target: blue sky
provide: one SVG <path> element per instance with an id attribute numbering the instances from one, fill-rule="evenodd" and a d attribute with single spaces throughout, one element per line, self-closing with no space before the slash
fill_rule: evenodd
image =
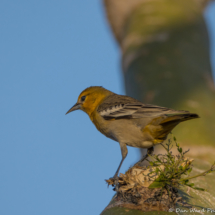
<path id="1" fill-rule="evenodd" d="M 120 67 L 120 52 L 107 24 L 102 3 L 98 0 L 84 1 L 54 0 L 40 1 L 25 0 L 17 1 L 11 1 L 1 0 L 0 5 L 0 90 L 0 96 L 1 100 L 0 113 L 1 122 L 0 127 L 1 142 L 0 147 L 0 168 L 1 172 L 0 179 L 0 214 L 9 215 L 22 215 L 95 214 L 99 214 L 109 202 L 114 193 L 110 186 L 108 189 L 104 180 L 113 176 L 120 161 L 121 155 L 118 143 L 108 139 L 98 132 L 85 113 L 78 111 L 65 116 L 68 109 L 75 103 L 80 92 L 87 87 L 95 85 L 103 86 L 117 93 L 124 93 Z M 207 9 L 206 16 L 210 34 L 212 59 L 215 55 L 215 3 Z M 138 159 L 138 154 L 136 149 L 129 148 L 129 152 L 121 170 L 122 173 L 134 162 Z"/>

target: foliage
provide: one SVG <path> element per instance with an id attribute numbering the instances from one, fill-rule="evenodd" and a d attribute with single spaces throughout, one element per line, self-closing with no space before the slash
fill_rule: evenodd
<path id="1" fill-rule="evenodd" d="M 189 150 L 188 150 L 184 152 L 183 150 L 177 142 L 175 137 L 171 137 L 165 145 L 163 143 L 162 145 L 166 151 L 165 155 L 160 154 L 156 155 L 150 155 L 151 159 L 153 160 L 148 162 L 152 170 L 147 176 L 151 178 L 153 178 L 157 175 L 158 176 L 154 181 L 149 187 L 150 188 L 165 188 L 169 191 L 169 188 L 176 188 L 183 185 L 191 187 L 194 189 L 205 191 L 205 189 L 198 187 L 196 187 L 194 183 L 190 182 L 191 179 L 201 176 L 204 176 L 210 173 L 215 170 L 215 161 L 214 163 L 209 170 L 206 171 L 194 176 L 189 177 L 190 174 L 192 170 L 192 161 L 194 160 L 186 158 L 185 155 Z M 173 155 L 172 151 L 171 150 L 174 144 L 176 145 L 178 153 L 177 155 Z"/>

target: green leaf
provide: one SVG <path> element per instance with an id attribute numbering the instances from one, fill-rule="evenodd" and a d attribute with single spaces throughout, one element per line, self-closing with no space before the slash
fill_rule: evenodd
<path id="1" fill-rule="evenodd" d="M 185 185 L 186 184 L 190 181 L 187 179 L 186 180 L 182 180 L 182 183 L 183 181 Z"/>
<path id="2" fill-rule="evenodd" d="M 187 170 L 187 174 L 191 174 L 190 173 L 192 170 L 192 168 L 190 168 Z"/>
<path id="3" fill-rule="evenodd" d="M 154 163 L 151 161 L 148 163 L 152 166 L 154 166 Z"/>
<path id="4" fill-rule="evenodd" d="M 182 152 L 182 148 L 179 147 L 178 150 L 181 154 Z"/>
<path id="5" fill-rule="evenodd" d="M 165 186 L 165 183 L 161 182 L 157 182 L 155 181 L 148 187 L 151 188 L 160 188 Z"/>
<path id="6" fill-rule="evenodd" d="M 191 187 L 194 189 L 202 191 L 206 191 L 206 189 L 198 187 Z"/>

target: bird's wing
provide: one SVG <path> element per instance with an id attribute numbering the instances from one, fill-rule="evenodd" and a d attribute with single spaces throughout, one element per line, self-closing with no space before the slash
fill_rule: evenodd
<path id="1" fill-rule="evenodd" d="M 110 99 L 110 98 L 106 100 L 99 106 L 98 111 L 101 116 L 105 119 L 108 120 L 113 119 L 132 118 L 134 119 L 148 117 L 153 118 L 161 115 L 168 114 L 175 114 L 184 113 L 187 111 L 178 111 L 171 109 L 170 109 L 163 107 L 148 104 L 144 104 L 130 97 L 117 95 L 117 97 Z"/>

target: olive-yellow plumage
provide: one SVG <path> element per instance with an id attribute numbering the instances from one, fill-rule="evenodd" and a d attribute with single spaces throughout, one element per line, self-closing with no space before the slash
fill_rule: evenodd
<path id="1" fill-rule="evenodd" d="M 118 168 L 113 178 L 117 178 L 119 170 L 127 154 L 127 145 L 129 146 L 148 149 L 147 155 L 138 162 L 142 162 L 153 150 L 153 147 L 158 144 L 163 142 L 174 127 L 181 122 L 200 117 L 196 114 L 194 114 L 187 111 L 180 111 L 148 104 L 144 104 L 133 98 L 126 96 L 116 94 L 102 87 L 93 86 L 95 87 L 90 87 L 81 92 L 76 103 L 67 113 L 80 109 L 88 114 L 91 120 L 99 131 L 106 136 L 120 143 L 120 146 L 122 155 L 122 159 Z"/>

